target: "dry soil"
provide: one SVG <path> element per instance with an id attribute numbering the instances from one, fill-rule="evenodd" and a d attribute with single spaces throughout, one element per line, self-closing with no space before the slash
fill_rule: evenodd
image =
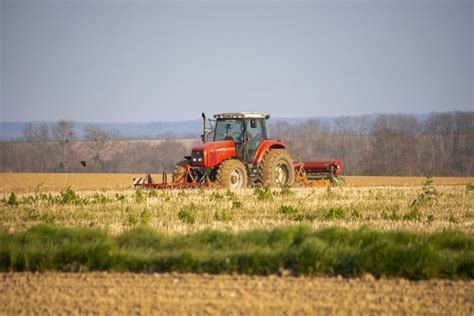
<path id="1" fill-rule="evenodd" d="M 157 315 L 194 314 L 259 314 L 263 315 L 278 314 L 308 314 L 312 315 L 331 314 L 377 315 L 381 314 L 462 315 L 472 315 L 474 311 L 474 281 L 435 280 L 429 281 L 410 281 L 399 279 L 389 279 L 375 280 L 370 276 L 360 279 L 324 278 L 301 278 L 272 276 L 262 277 L 222 275 L 218 276 L 181 274 L 55 273 L 36 274 L 32 273 L 5 273 L 0 275 L 0 314 L 12 315 L 31 314 L 44 315 L 77 314 L 120 315 L 153 314 Z"/>
<path id="2" fill-rule="evenodd" d="M 12 191 L 18 193 L 32 193 L 36 191 L 48 192 L 51 191 L 61 191 L 70 187 L 74 190 L 119 190 L 132 189 L 132 179 L 135 177 L 144 177 L 144 174 L 113 174 L 99 173 L 100 174 L 89 173 L 0 173 L 0 194 L 8 194 Z M 346 185 L 350 187 L 373 186 L 421 186 L 425 179 L 424 177 L 392 177 L 370 176 L 349 176 L 345 177 Z M 464 186 L 470 183 L 474 183 L 474 177 L 434 177 L 434 185 L 460 185 Z M 154 181 L 161 181 L 161 174 L 152 174 Z M 172 179 L 170 175 L 168 179 Z"/>

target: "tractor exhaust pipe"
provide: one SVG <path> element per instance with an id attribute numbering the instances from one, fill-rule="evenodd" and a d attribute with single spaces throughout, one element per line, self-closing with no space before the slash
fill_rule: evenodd
<path id="1" fill-rule="evenodd" d="M 203 123 L 203 134 L 201 136 L 203 143 L 207 143 L 207 138 L 208 134 L 207 119 L 205 113 L 202 113 Z"/>

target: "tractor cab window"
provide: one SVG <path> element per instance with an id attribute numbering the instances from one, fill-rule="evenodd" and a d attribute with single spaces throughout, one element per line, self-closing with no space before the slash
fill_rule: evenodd
<path id="1" fill-rule="evenodd" d="M 240 120 L 217 120 L 216 126 L 215 130 L 214 141 L 232 140 L 236 143 L 243 143 L 244 125 L 244 121 Z"/>
<path id="2" fill-rule="evenodd" d="M 246 123 L 246 127 L 248 143 L 248 159 L 252 161 L 255 157 L 257 149 L 266 137 L 264 128 L 262 122 L 264 121 L 260 119 L 249 119 Z"/>

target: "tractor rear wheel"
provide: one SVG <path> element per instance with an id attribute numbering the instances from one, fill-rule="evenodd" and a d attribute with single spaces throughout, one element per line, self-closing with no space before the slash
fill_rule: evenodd
<path id="1" fill-rule="evenodd" d="M 216 178 L 216 182 L 220 187 L 224 188 L 228 188 L 234 190 L 246 188 L 248 183 L 248 179 L 247 170 L 245 166 L 240 160 L 234 159 L 223 161 L 217 172 Z"/>
<path id="2" fill-rule="evenodd" d="M 286 149 L 272 149 L 267 152 L 263 158 L 259 168 L 259 173 L 262 180 L 264 186 L 274 187 L 293 186 L 295 179 L 295 170 L 293 165 L 293 161 L 289 153 Z"/>

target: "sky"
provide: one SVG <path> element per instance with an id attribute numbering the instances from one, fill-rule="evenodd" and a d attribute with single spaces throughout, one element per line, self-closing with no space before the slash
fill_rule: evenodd
<path id="1" fill-rule="evenodd" d="M 264 1 L 90 1 L 0 0 L 0 121 L 54 121 L 60 119 L 93 122 L 143 122 L 199 119 L 202 111 L 210 114 L 222 112 L 253 111 L 271 113 L 273 117 L 311 117 L 357 115 L 377 113 L 421 113 L 448 111 L 474 111 L 474 85 L 474 0 L 442 0 Z"/>

